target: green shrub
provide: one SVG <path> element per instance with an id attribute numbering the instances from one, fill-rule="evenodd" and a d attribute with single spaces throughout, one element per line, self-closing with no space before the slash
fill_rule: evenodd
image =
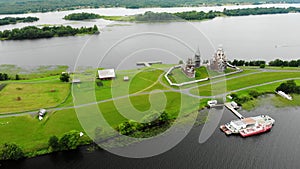
<path id="1" fill-rule="evenodd" d="M 0 151 L 0 160 L 17 160 L 23 158 L 24 156 L 23 150 L 15 144 L 13 144 L 5 143 L 5 144 L 1 146 Z"/>
<path id="2" fill-rule="evenodd" d="M 49 146 L 52 150 L 52 151 L 56 151 L 60 150 L 61 146 L 60 148 L 59 140 L 57 136 L 53 136 L 49 138 L 48 144 Z"/>
<path id="3" fill-rule="evenodd" d="M 252 91 L 249 91 L 249 95 L 253 97 L 253 98 L 257 98 L 262 94 L 254 90 L 250 90 Z"/>
<path id="4" fill-rule="evenodd" d="M 65 150 L 76 149 L 78 145 L 78 143 L 80 136 L 78 131 L 73 130 L 69 132 L 64 134 L 60 140 L 59 139 L 60 148 L 61 150 Z"/>

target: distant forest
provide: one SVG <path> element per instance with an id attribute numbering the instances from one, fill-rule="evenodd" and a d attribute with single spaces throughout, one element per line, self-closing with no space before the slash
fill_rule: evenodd
<path id="1" fill-rule="evenodd" d="M 99 33 L 98 27 L 95 25 L 94 27 L 90 27 L 88 28 L 84 27 L 78 28 L 73 28 L 70 26 L 55 26 L 51 27 L 45 26 L 47 27 L 40 28 L 33 26 L 29 26 L 22 28 L 17 28 L 10 30 L 8 30 L 0 31 L 0 40 L 16 40 L 33 39 L 48 38 L 57 37 L 70 36 L 74 36 L 78 34 L 94 34 Z"/>
<path id="2" fill-rule="evenodd" d="M 0 20 L 0 26 L 4 25 L 13 24 L 19 23 L 24 22 L 22 23 L 29 22 L 34 22 L 39 20 L 39 18 L 35 17 L 6 17 L 1 19 Z"/>
<path id="3" fill-rule="evenodd" d="M 133 8 L 156 7 L 169 7 L 190 6 L 211 5 L 234 4 L 241 4 L 245 3 L 256 4 L 260 4 L 261 2 L 266 3 L 281 3 L 283 0 L 267 0 L 263 1 L 257 0 L 62 0 L 4 0 L 0 0 L 0 14 L 11 14 L 35 12 L 45 12 L 59 10 L 69 10 L 76 9 L 82 7 L 90 7 L 94 8 L 103 7 L 120 7 Z M 286 0 L 285 3 L 300 3 L 300 0 Z"/>
<path id="4" fill-rule="evenodd" d="M 169 21 L 176 20 L 199 20 L 212 19 L 216 17 L 223 16 L 241 16 L 254 15 L 273 14 L 277 14 L 292 13 L 290 12 L 296 13 L 300 12 L 300 8 L 291 7 L 287 8 L 276 8 L 272 7 L 270 8 L 254 8 L 238 9 L 228 10 L 224 9 L 222 12 L 216 11 L 203 12 L 203 11 L 197 12 L 199 11 L 191 11 L 174 13 L 174 14 L 164 12 L 160 13 L 151 12 L 151 11 L 146 12 L 143 14 L 133 15 L 121 17 L 122 16 L 102 16 L 97 14 L 89 13 L 73 13 L 65 16 L 64 19 L 69 20 L 78 20 L 95 19 L 104 18 L 102 19 L 121 21 L 129 21 L 152 22 Z"/>

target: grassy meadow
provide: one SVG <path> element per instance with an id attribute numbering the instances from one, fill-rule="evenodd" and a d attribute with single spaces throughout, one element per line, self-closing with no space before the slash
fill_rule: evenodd
<path id="1" fill-rule="evenodd" d="M 40 76 L 32 79 L 17 81 L 6 81 L 6 85 L 0 92 L 0 113 L 11 112 L 21 112 L 50 107 L 62 108 L 62 110 L 54 111 L 50 111 L 42 121 L 37 120 L 37 115 L 26 115 L 11 117 L 0 118 L 0 130 L 1 134 L 0 145 L 4 143 L 15 143 L 21 147 L 27 153 L 38 151 L 46 151 L 49 138 L 54 135 L 60 137 L 65 133 L 71 130 L 84 131 L 78 119 L 78 115 L 73 107 L 69 107 L 73 105 L 73 99 L 81 98 L 79 103 L 84 104 L 93 102 L 112 127 L 116 127 L 120 124 L 128 120 L 120 112 L 130 113 L 134 109 L 140 113 L 136 116 L 144 116 L 153 111 L 166 111 L 171 117 L 176 118 L 179 112 L 184 116 L 196 111 L 204 107 L 208 99 L 199 99 L 170 90 L 171 88 L 163 77 L 164 71 L 170 67 L 170 65 L 153 65 L 153 68 L 142 68 L 137 70 L 117 71 L 117 79 L 105 81 L 96 80 L 93 74 L 79 84 L 73 85 L 72 89 L 77 95 L 70 95 L 71 83 L 60 83 L 58 75 L 43 77 Z M 300 72 L 261 72 L 257 69 L 246 69 L 242 72 L 237 74 L 227 76 L 226 89 L 231 91 L 250 86 L 288 78 L 296 78 L 300 77 Z M 202 86 L 191 90 L 191 93 L 197 95 L 210 96 L 211 88 L 210 83 L 221 80 L 217 78 L 210 81 L 197 83 Z M 238 96 L 248 96 L 250 90 L 255 90 L 259 92 L 273 92 L 277 86 L 282 82 L 278 82 L 237 92 Z M 278 106 L 287 106 L 300 105 L 300 95 L 294 95 L 294 101 L 290 102 L 280 97 L 274 97 L 273 101 Z M 93 114 L 90 110 L 91 105 L 87 105 L 82 109 L 86 110 L 83 117 L 94 122 L 91 118 Z M 258 105 L 259 99 L 249 101 L 242 107 L 248 109 Z M 226 82 L 219 82 L 213 86 L 217 88 Z M 148 93 L 157 90 L 165 90 L 158 93 L 152 94 Z M 128 76 L 130 80 L 126 81 L 122 80 L 124 76 Z M 300 80 L 296 80 L 297 84 L 300 85 Z M 174 72 L 175 76 L 181 72 Z M 164 84 L 160 83 L 159 77 Z M 156 106 L 152 107 L 151 103 Z M 190 87 L 186 85 L 184 88 Z M 130 96 L 127 94 L 135 94 Z M 121 96 L 129 96 L 127 98 Z"/>
<path id="2" fill-rule="evenodd" d="M 43 83 L 37 84 L 15 83 L 9 83 L 0 93 L 0 113 L 15 112 L 21 112 L 38 109 L 42 108 L 55 107 L 61 103 L 69 96 L 70 90 L 70 84 L 62 83 Z"/>
<path id="3" fill-rule="evenodd" d="M 239 78 L 231 79 L 226 81 L 226 85 L 225 87 L 223 82 L 222 82 L 214 84 L 213 85 L 215 88 L 221 88 L 226 87 L 228 92 L 239 89 L 251 86 L 274 81 L 279 80 L 281 80 L 289 78 L 299 78 L 300 76 L 300 72 L 260 72 L 262 73 L 253 74 L 246 76 L 241 77 Z M 197 95 L 201 94 L 199 95 L 206 96 L 210 96 L 211 94 L 211 85 L 207 83 L 207 85 L 199 87 L 200 88 L 191 90 L 191 93 Z M 221 93 L 220 93 L 218 94 L 223 94 Z"/>

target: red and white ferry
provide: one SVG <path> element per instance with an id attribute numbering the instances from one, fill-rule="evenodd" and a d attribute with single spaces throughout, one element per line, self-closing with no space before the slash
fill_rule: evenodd
<path id="1" fill-rule="evenodd" d="M 224 124 L 226 125 L 221 125 L 220 128 L 224 133 L 228 135 L 233 134 L 239 134 L 244 137 L 255 135 L 269 131 L 272 127 L 274 125 L 275 121 L 274 119 L 267 115 L 260 115 L 260 116 L 244 118 L 240 120 L 234 120 L 229 123 Z"/>

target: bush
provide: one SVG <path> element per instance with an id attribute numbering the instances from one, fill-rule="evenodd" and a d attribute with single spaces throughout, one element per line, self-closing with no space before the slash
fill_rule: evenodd
<path id="1" fill-rule="evenodd" d="M 64 134 L 60 140 L 59 139 L 60 148 L 61 150 L 65 150 L 76 149 L 78 145 L 78 143 L 80 136 L 78 131 L 73 130 L 69 132 Z"/>
<path id="2" fill-rule="evenodd" d="M 261 64 L 260 67 L 261 68 L 265 68 L 266 65 L 265 64 Z"/>
<path id="3" fill-rule="evenodd" d="M 15 80 L 20 80 L 20 77 L 17 73 L 15 76 Z"/>
<path id="4" fill-rule="evenodd" d="M 0 149 L 0 160 L 17 160 L 23 158 L 24 156 L 23 150 L 15 144 L 13 144 L 5 143 Z"/>
<path id="5" fill-rule="evenodd" d="M 61 147 L 59 143 L 59 140 L 57 136 L 53 136 L 49 138 L 48 144 L 49 146 L 52 150 L 53 151 L 57 151 L 61 149 Z"/>
<path id="6" fill-rule="evenodd" d="M 98 87 L 104 86 L 103 85 L 102 81 L 97 81 L 96 83 Z"/>
<path id="7" fill-rule="evenodd" d="M 70 78 L 69 74 L 67 73 L 62 73 L 60 77 L 60 80 L 63 82 L 69 82 Z"/>
<path id="8" fill-rule="evenodd" d="M 276 91 L 282 91 L 288 94 L 293 93 L 295 93 L 300 94 L 300 86 L 297 86 L 294 80 L 290 80 L 284 83 L 280 84 L 280 86 L 276 88 Z"/>
<path id="9" fill-rule="evenodd" d="M 249 91 L 249 95 L 253 97 L 254 98 L 258 98 L 261 94 L 258 92 L 254 90 L 250 90 L 252 91 Z"/>
<path id="10" fill-rule="evenodd" d="M 152 113 L 146 116 L 142 119 L 143 123 L 140 123 L 132 120 L 119 124 L 119 127 L 118 125 L 117 130 L 123 135 L 129 135 L 133 133 L 138 131 L 142 131 L 146 129 L 153 128 L 151 127 L 159 126 L 164 124 L 168 124 L 170 119 L 169 115 L 165 112 L 161 113 L 161 115 L 159 115 L 159 113 L 155 112 L 157 113 Z"/>

